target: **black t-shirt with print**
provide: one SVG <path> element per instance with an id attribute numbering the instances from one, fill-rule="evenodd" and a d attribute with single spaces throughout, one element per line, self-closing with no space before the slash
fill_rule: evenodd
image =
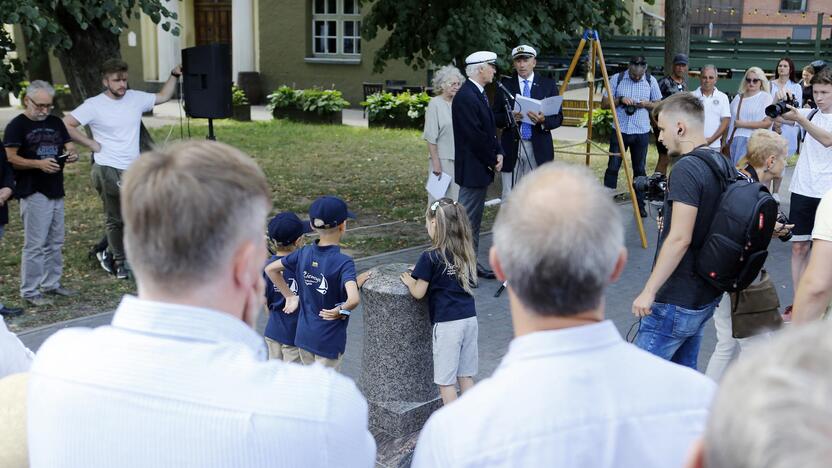
<path id="1" fill-rule="evenodd" d="M 24 114 L 20 114 L 6 126 L 3 144 L 8 148 L 18 147 L 18 156 L 27 159 L 38 160 L 56 158 L 63 153 L 64 145 L 72 140 L 62 120 L 52 114 L 42 121 L 33 121 Z M 51 199 L 61 198 L 65 195 L 63 180 L 63 166 L 61 170 L 53 174 L 48 174 L 38 169 L 15 170 L 15 197 L 24 198 L 38 192 Z"/>

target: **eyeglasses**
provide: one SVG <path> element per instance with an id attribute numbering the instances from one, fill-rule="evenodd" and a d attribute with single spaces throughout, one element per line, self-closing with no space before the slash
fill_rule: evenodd
<path id="1" fill-rule="evenodd" d="M 41 110 L 49 111 L 53 109 L 54 105 L 50 103 L 46 104 L 42 104 L 38 103 L 31 98 L 29 98 L 29 101 L 36 109 Z"/>
<path id="2" fill-rule="evenodd" d="M 761 81 L 760 79 L 756 78 L 745 78 L 746 83 L 753 84 L 755 84 Z"/>
<path id="3" fill-rule="evenodd" d="M 644 61 L 641 61 L 637 62 L 630 62 L 630 65 L 637 66 L 646 66 L 647 64 L 648 63 Z"/>

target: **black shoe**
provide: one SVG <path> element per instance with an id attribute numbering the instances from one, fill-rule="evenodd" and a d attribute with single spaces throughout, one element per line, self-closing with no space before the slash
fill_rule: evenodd
<path id="1" fill-rule="evenodd" d="M 646 218 L 647 216 L 647 212 L 645 206 L 641 205 L 639 205 L 639 209 L 640 217 L 642 218 Z"/>
<path id="2" fill-rule="evenodd" d="M 101 266 L 107 273 L 112 274 L 115 272 L 114 259 L 112 255 L 108 250 L 96 252 L 96 256 Z"/>
<path id="3" fill-rule="evenodd" d="M 21 315 L 24 312 L 22 308 L 13 308 L 3 305 L 5 306 L 0 307 L 0 316 L 7 317 L 13 317 Z"/>
<path id="4" fill-rule="evenodd" d="M 125 280 L 129 278 L 129 271 L 123 264 L 118 266 L 116 270 L 116 275 L 117 279 Z"/>
<path id="5" fill-rule="evenodd" d="M 477 275 L 479 278 L 490 279 L 494 279 L 497 277 L 496 276 L 493 271 L 489 269 L 484 267 L 478 266 L 477 269 Z"/>

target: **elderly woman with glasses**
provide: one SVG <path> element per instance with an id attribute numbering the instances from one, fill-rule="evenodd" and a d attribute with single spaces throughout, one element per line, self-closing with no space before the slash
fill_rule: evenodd
<path id="1" fill-rule="evenodd" d="M 755 129 L 770 129 L 773 120 L 765 115 L 765 108 L 772 103 L 772 97 L 770 93 L 770 84 L 763 71 L 758 67 L 751 67 L 745 73 L 737 94 L 731 103 L 731 129 L 729 135 L 731 161 L 735 166 L 746 153 L 748 140 Z"/>
<path id="2" fill-rule="evenodd" d="M 429 102 L 426 111 L 423 137 L 427 143 L 430 160 L 428 177 L 440 178 L 443 172 L 452 178 L 444 196 L 454 200 L 458 200 L 459 187 L 454 181 L 454 140 L 451 109 L 451 102 L 465 79 L 457 68 L 451 65 L 447 65 L 436 71 L 433 80 L 433 86 L 436 94 Z M 429 193 L 429 204 L 436 200 Z"/>

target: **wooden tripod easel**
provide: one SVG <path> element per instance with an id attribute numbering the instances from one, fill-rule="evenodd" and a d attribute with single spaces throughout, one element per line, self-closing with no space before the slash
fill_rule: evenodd
<path id="1" fill-rule="evenodd" d="M 619 122 L 615 108 L 613 92 L 611 87 L 599 38 L 597 31 L 590 29 L 586 29 L 579 44 L 560 89 L 560 95 L 564 96 L 569 82 L 578 63 L 585 46 L 589 41 L 589 74 L 588 78 L 589 88 L 588 104 L 587 137 L 584 152 L 558 151 L 564 154 L 584 154 L 586 158 L 586 166 L 590 164 L 590 156 L 604 156 L 621 157 L 627 180 L 627 186 L 632 203 L 633 211 L 643 248 L 647 248 L 647 240 L 633 184 L 631 169 L 625 151 Z M 594 83 L 596 71 L 596 61 L 600 61 L 600 68 L 603 78 L 604 87 L 607 91 L 607 95 L 612 113 L 614 125 L 614 129 L 621 153 L 612 153 L 604 149 L 599 145 L 591 140 L 592 134 L 592 116 L 594 104 Z M 593 145 L 604 152 L 601 153 L 592 153 Z M 568 146 L 579 146 L 580 143 Z"/>

